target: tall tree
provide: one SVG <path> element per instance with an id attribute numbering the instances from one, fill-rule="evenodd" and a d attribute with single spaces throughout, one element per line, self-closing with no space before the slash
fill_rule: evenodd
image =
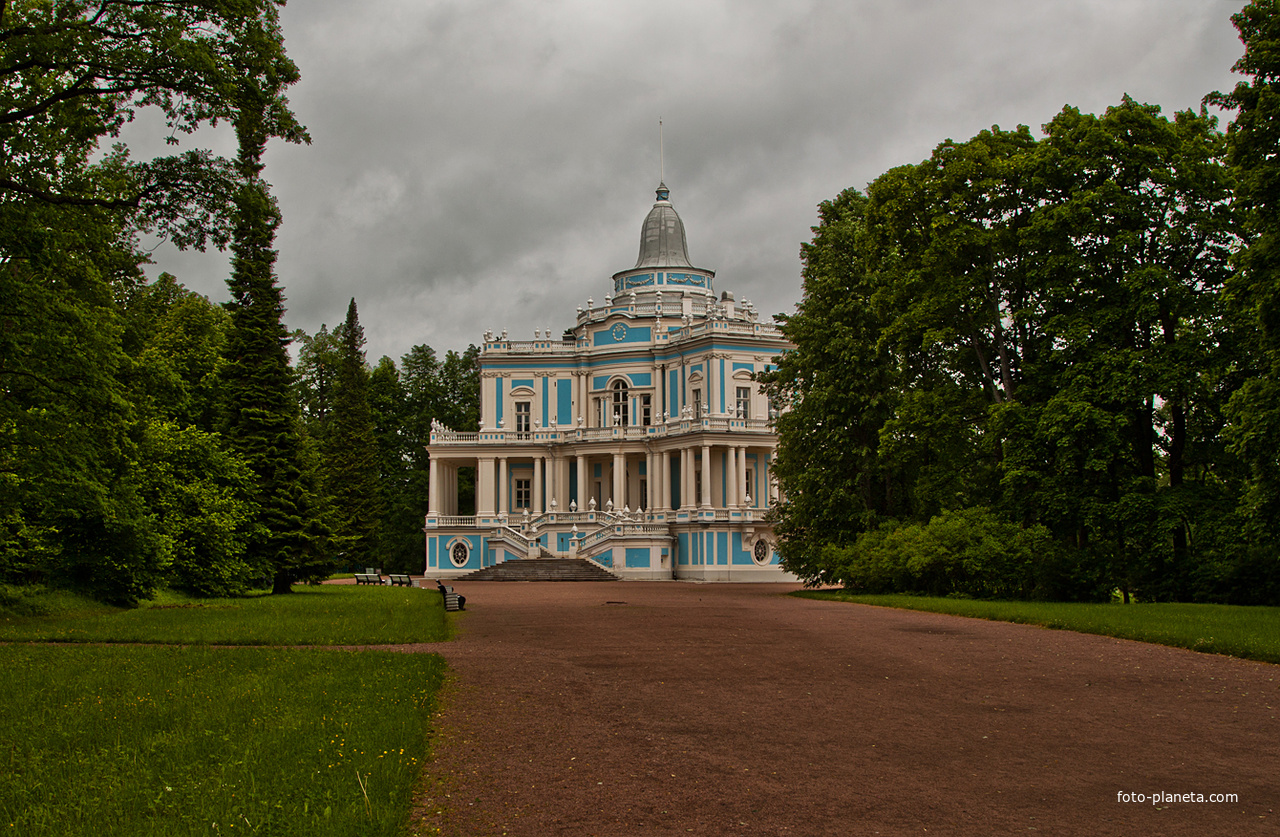
<path id="1" fill-rule="evenodd" d="M 1249 489 L 1243 505 L 1257 549 L 1243 587 L 1266 591 L 1267 598 L 1280 598 L 1280 564 L 1275 557 L 1280 538 L 1280 461 L 1275 454 L 1280 447 L 1280 305 L 1280 158 L 1275 151 L 1280 144 L 1280 4 L 1273 0 L 1254 0 L 1232 17 L 1246 51 L 1232 69 L 1248 77 L 1228 93 L 1212 93 L 1205 100 L 1238 113 L 1227 134 L 1229 158 L 1236 177 L 1236 196 L 1246 213 L 1246 224 L 1253 237 L 1249 247 L 1237 255 L 1238 272 L 1230 279 L 1230 293 L 1238 314 L 1256 329 L 1252 374 L 1232 398 L 1229 406 L 1231 442 L 1249 468 Z"/>
<path id="2" fill-rule="evenodd" d="M 1065 108 L 1038 143 L 1026 129 L 985 131 L 966 143 L 945 142 L 922 164 L 891 170 L 869 186 L 866 199 L 849 191 L 821 209 L 823 223 L 803 251 L 805 295 L 795 316 L 780 319 L 795 348 L 764 381 L 787 411 L 778 421 L 780 448 L 776 469 L 787 497 L 778 510 L 784 561 L 807 580 L 896 579 L 938 590 L 955 581 L 955 566 L 912 554 L 963 523 L 995 534 L 1011 524 L 1052 533 L 1064 550 L 1030 549 L 1022 580 L 1003 575 L 997 584 L 970 578 L 968 589 L 1036 591 L 1038 595 L 1097 598 L 1116 588 L 1150 598 L 1222 595 L 1220 520 L 1231 498 L 1234 464 L 1220 444 L 1223 399 L 1240 381 L 1239 331 L 1226 312 L 1223 292 L 1230 254 L 1242 244 L 1219 132 L 1206 114 L 1179 113 L 1173 121 L 1127 98 L 1100 118 Z M 862 565 L 891 555 L 905 562 L 897 573 Z M 885 533 L 905 524 L 921 535 L 886 538 Z M 926 581 L 923 567 L 946 568 Z"/>
<path id="3" fill-rule="evenodd" d="M 338 522 L 335 541 L 344 554 L 346 563 L 358 566 L 381 566 L 384 503 L 379 483 L 381 458 L 369 400 L 369 373 L 366 367 L 364 350 L 365 338 L 359 321 L 356 301 L 351 299 L 344 324 L 335 332 L 341 345 L 333 397 L 332 419 L 322 445 L 324 453 L 324 484 Z"/>
<path id="4" fill-rule="evenodd" d="M 107 151 L 99 145 L 141 108 L 160 108 L 174 132 L 188 132 L 229 115 L 234 107 L 227 94 L 255 51 L 272 47 L 268 39 L 246 38 L 246 24 L 274 0 L 210 0 L 206 2 L 107 0 L 0 0 L 0 283 L 0 514 L 1 568 L 9 580 L 41 579 L 79 584 L 99 597 L 127 603 L 146 595 L 159 583 L 171 556 L 140 473 L 149 454 L 164 446 L 149 445 L 145 410 L 132 403 L 137 361 L 121 349 L 128 330 L 115 303 L 129 295 L 142 276 L 134 232 L 153 229 L 183 247 L 228 241 L 234 167 L 203 150 L 134 163 L 122 145 Z"/>
<path id="5" fill-rule="evenodd" d="M 420 491 L 418 475 L 414 470 L 417 458 L 413 449 L 418 417 L 410 413 L 408 396 L 399 370 L 392 359 L 384 356 L 369 375 L 369 402 L 378 449 L 379 465 L 378 485 L 383 509 L 382 538 L 382 565 L 398 572 L 418 572 L 423 565 L 423 521 L 425 513 L 425 489 Z M 420 459 L 426 459 L 424 446 Z"/>
<path id="6" fill-rule="evenodd" d="M 0 574 L 10 583 L 42 581 L 75 585 L 102 599 L 127 604 L 149 595 L 163 577 L 167 555 L 136 484 L 136 413 L 122 381 L 130 362 L 121 349 L 122 321 L 114 302 L 115 288 L 137 281 L 139 260 L 119 219 L 110 211 L 94 207 L 61 208 L 0 199 L 0 416 Z"/>
<path id="7" fill-rule="evenodd" d="M 782 541 L 784 566 L 808 582 L 836 582 L 836 569 L 823 556 L 826 545 L 851 543 L 859 533 L 894 515 L 898 501 L 892 478 L 879 463 L 880 429 L 893 410 L 896 372 L 892 359 L 877 340 L 884 325 L 876 309 L 877 278 L 868 274 L 859 250 L 865 243 L 866 197 L 849 188 L 836 198 L 819 205 L 820 223 L 814 230 L 813 242 L 802 247 L 804 294 L 795 314 L 778 316 L 784 334 L 797 348 L 780 357 L 777 368 L 761 377 L 769 397 L 782 409 L 777 421 L 780 444 L 774 467 L 784 498 L 774 527 Z"/>
<path id="8" fill-rule="evenodd" d="M 299 410 L 293 389 L 286 348 L 289 338 L 282 321 L 283 297 L 274 275 L 274 237 L 281 220 L 278 207 L 261 175 L 266 144 L 272 136 L 303 142 L 308 138 L 289 110 L 283 90 L 298 79 L 297 69 L 284 54 L 275 6 L 270 6 L 243 27 L 242 38 L 262 46 L 240 67 L 241 77 L 235 86 L 233 122 L 238 140 L 237 170 L 241 182 L 235 196 L 229 312 L 230 320 L 223 377 L 226 402 L 225 432 L 255 474 L 263 531 L 249 546 L 250 561 L 272 580 L 273 593 L 288 593 L 295 581 L 318 580 L 331 569 L 312 476 L 307 472 L 301 446 Z"/>

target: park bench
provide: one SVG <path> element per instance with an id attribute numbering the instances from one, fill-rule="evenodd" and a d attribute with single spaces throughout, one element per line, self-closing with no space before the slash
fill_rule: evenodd
<path id="1" fill-rule="evenodd" d="M 406 574 L 393 574 L 395 573 L 389 575 L 389 581 L 392 586 L 404 586 L 409 587 L 413 586 L 413 581 L 410 575 Z"/>
<path id="2" fill-rule="evenodd" d="M 380 574 L 370 572 L 368 573 L 355 573 L 356 584 L 370 584 L 379 585 L 384 584 Z"/>
<path id="3" fill-rule="evenodd" d="M 459 611 L 464 609 L 466 598 L 454 592 L 453 587 L 444 585 L 438 580 L 437 587 L 443 598 L 445 610 L 449 612 Z"/>

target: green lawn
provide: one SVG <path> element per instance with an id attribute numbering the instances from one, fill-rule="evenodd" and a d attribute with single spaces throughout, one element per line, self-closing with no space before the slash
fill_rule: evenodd
<path id="1" fill-rule="evenodd" d="M 0 648 L 5 677 L 0 679 L 0 711 L 7 721 L 0 729 L 0 829 L 20 835 L 186 835 L 205 834 L 342 835 L 397 835 L 403 833 L 412 787 L 427 756 L 427 736 L 435 695 L 443 679 L 444 662 L 438 655 L 279 649 L 20 645 Z"/>
<path id="2" fill-rule="evenodd" d="M 1028 624 L 1135 640 L 1280 664 L 1280 608 L 1198 604 L 1093 604 L 993 601 L 925 597 L 902 595 L 857 595 L 834 591 L 802 591 L 792 594 L 802 597 L 925 611 Z"/>
<path id="3" fill-rule="evenodd" d="M 52 609 L 48 615 L 0 615 L 0 640 L 258 645 L 342 645 L 415 643 L 447 640 L 448 630 L 439 594 L 430 589 L 342 585 L 298 586 L 288 595 L 216 600 L 199 600 L 168 594 L 137 609 L 116 609 L 68 598 L 63 594 L 50 594 L 43 608 L 40 599 L 28 603 L 27 610 Z"/>
<path id="4" fill-rule="evenodd" d="M 313 648 L 206 647 L 218 645 L 346 645 L 446 640 L 449 627 L 438 594 L 418 588 L 299 587 L 295 594 L 200 603 L 170 594 L 137 611 L 108 608 L 61 594 L 27 598 L 0 620 L 0 639 L 22 641 L 0 646 L 0 783 L 0 835 L 136 835 L 253 834 L 307 837 L 404 835 L 414 785 L 428 756 L 431 715 L 447 667 L 439 655 Z M 88 643 L 148 642 L 152 647 Z"/>

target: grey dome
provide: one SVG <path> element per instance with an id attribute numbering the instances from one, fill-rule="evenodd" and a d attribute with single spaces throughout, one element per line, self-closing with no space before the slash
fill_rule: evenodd
<path id="1" fill-rule="evenodd" d="M 656 190 L 657 201 L 643 222 L 639 255 L 635 268 L 650 267 L 693 267 L 688 257 L 685 229 L 682 221 L 669 201 L 669 191 L 663 183 Z"/>

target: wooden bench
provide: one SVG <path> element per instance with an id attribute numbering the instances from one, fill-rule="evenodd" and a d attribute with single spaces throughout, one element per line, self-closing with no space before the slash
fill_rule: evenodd
<path id="1" fill-rule="evenodd" d="M 413 587 L 413 581 L 410 575 L 404 574 L 393 574 L 395 573 L 389 575 L 389 583 L 394 586 L 400 586 Z"/>
<path id="2" fill-rule="evenodd" d="M 383 585 L 383 580 L 379 574 L 369 573 L 354 573 L 357 585 L 363 584 Z"/>

